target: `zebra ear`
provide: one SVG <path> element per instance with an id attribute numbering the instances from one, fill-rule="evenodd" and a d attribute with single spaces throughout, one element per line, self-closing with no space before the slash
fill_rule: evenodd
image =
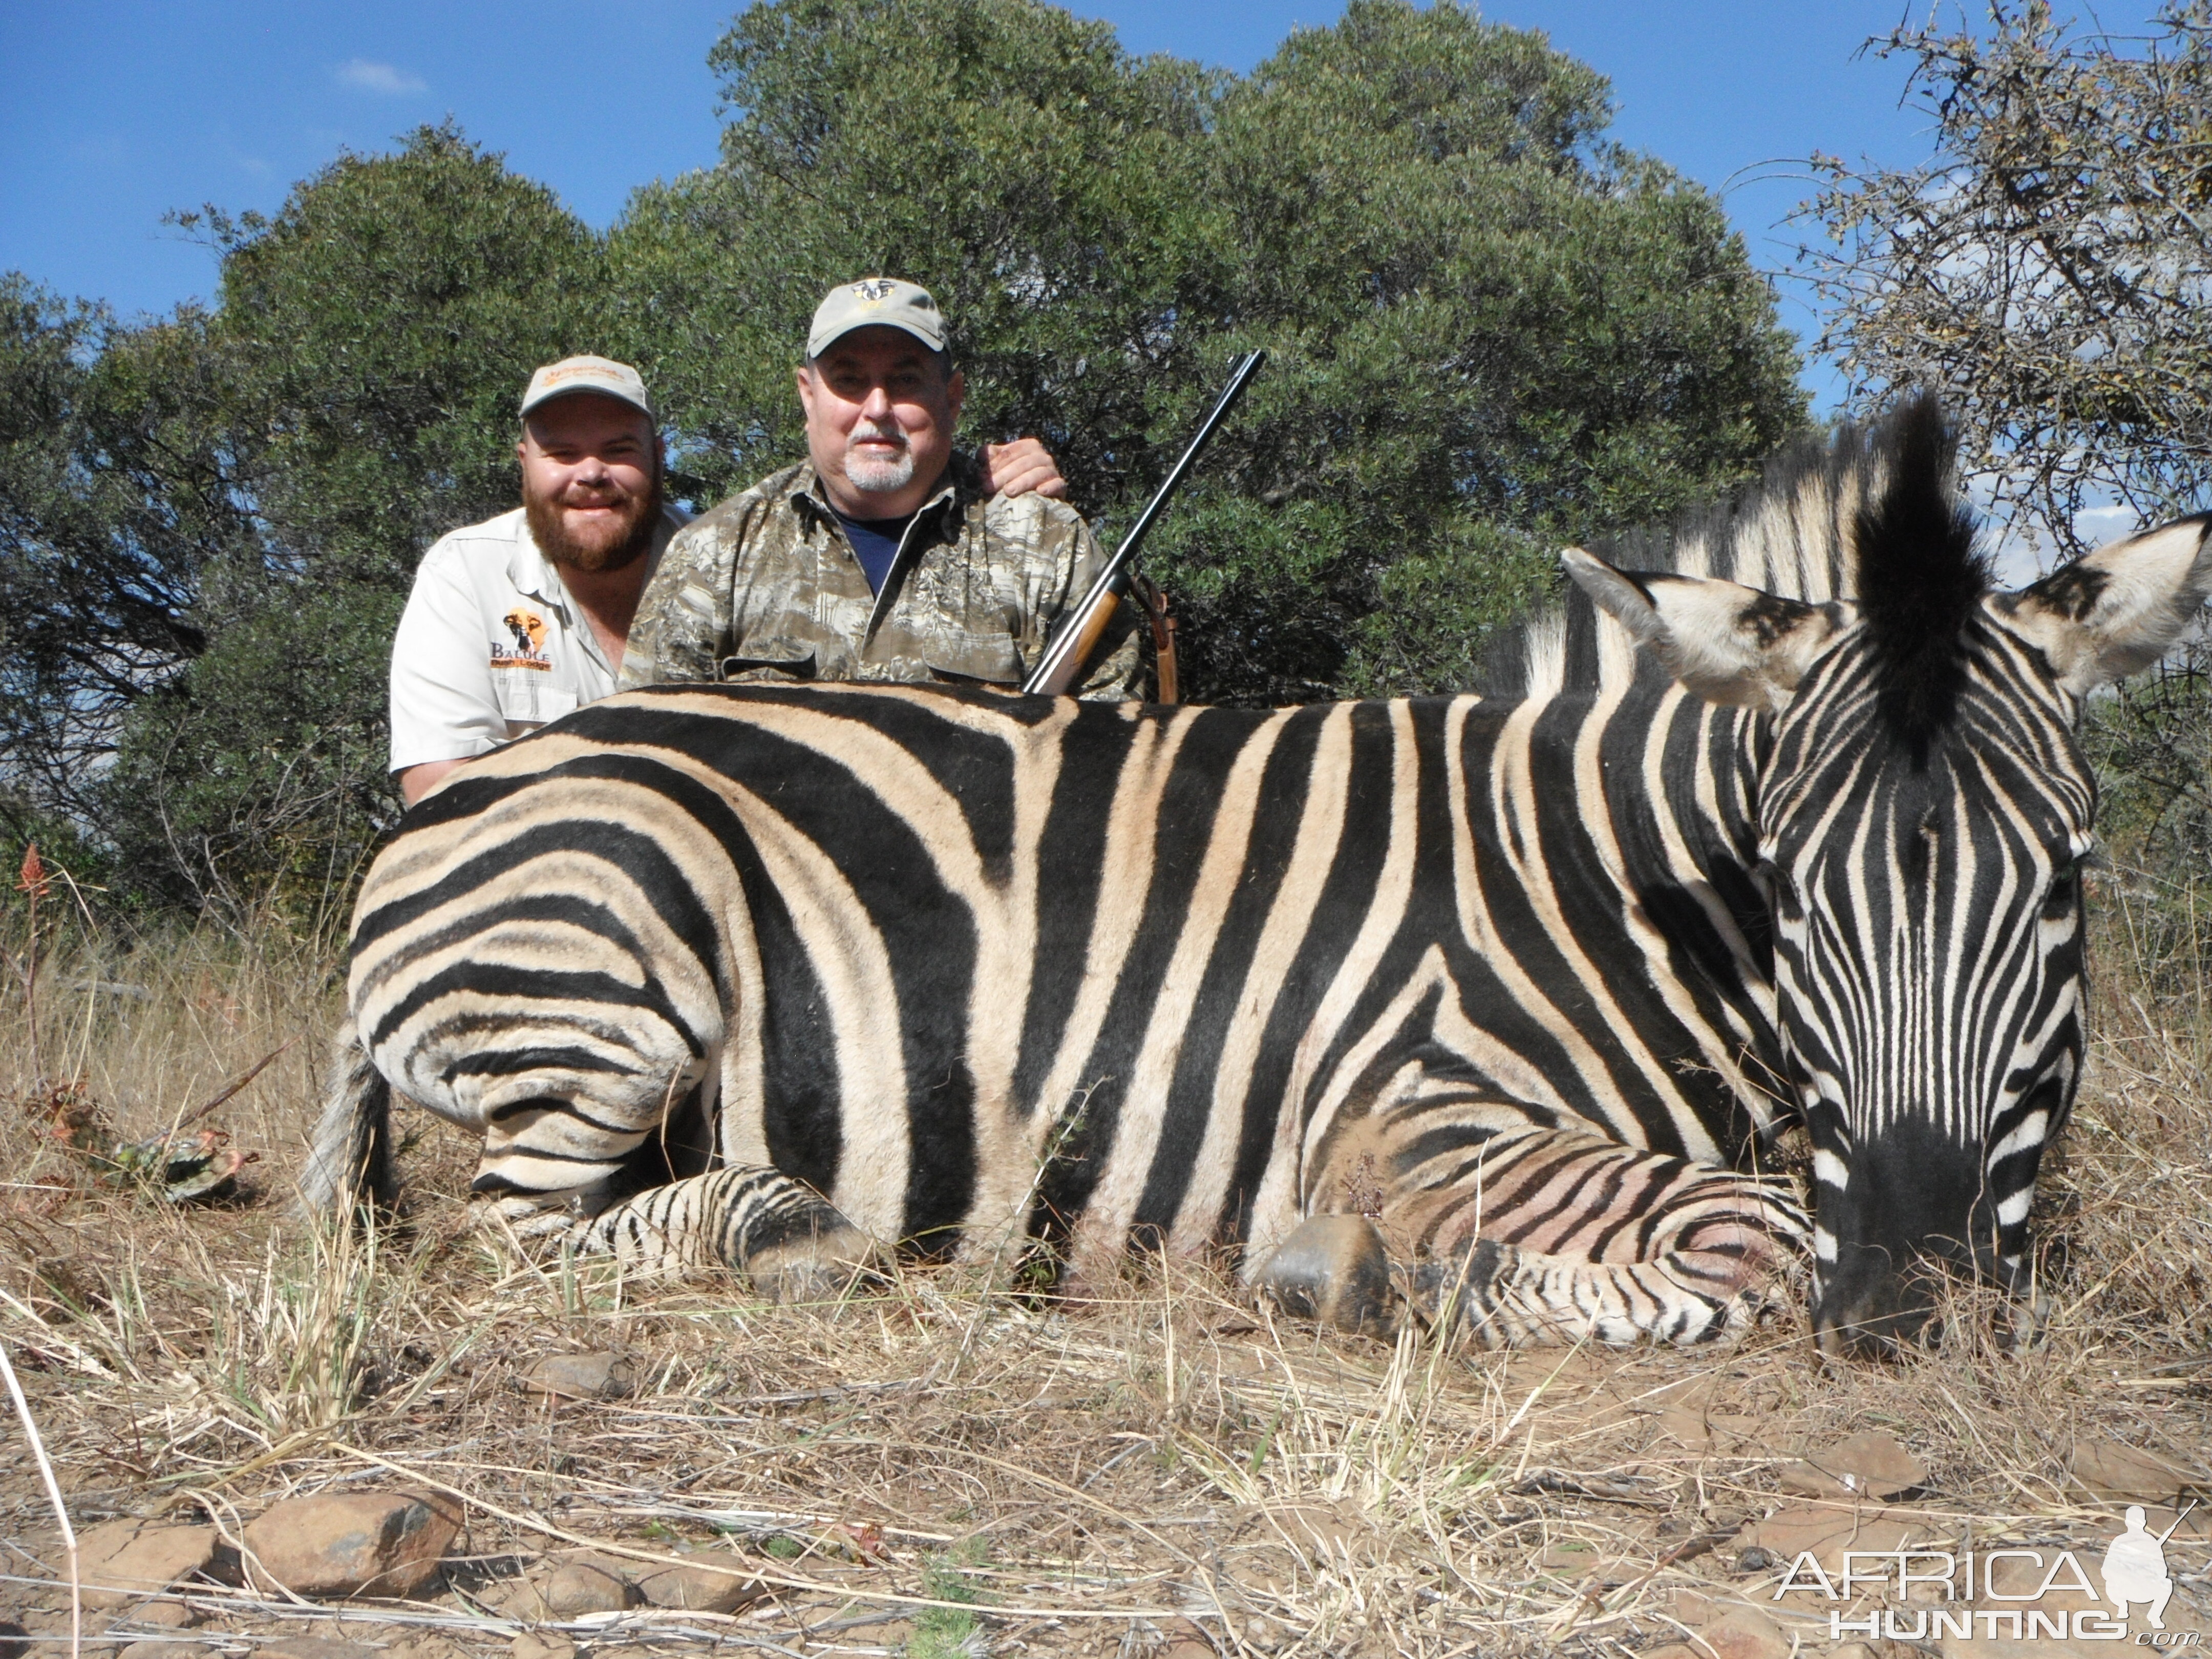
<path id="1" fill-rule="evenodd" d="M 2075 696 L 2148 666 L 2165 653 L 2195 618 L 2212 585 L 2212 516 L 2197 514 L 2091 552 L 2020 592 L 1994 596 L 1991 605 L 2009 624 L 2042 650 L 2063 686 Z"/>
<path id="2" fill-rule="evenodd" d="M 1723 580 L 1651 572 L 1624 572 L 1577 548 L 1560 555 L 1567 572 L 1601 608 L 1617 620 L 1691 693 L 1715 702 L 1778 708 L 1786 702 L 1811 661 L 1850 620 L 1853 608 L 1841 604 L 1813 605 Z"/>

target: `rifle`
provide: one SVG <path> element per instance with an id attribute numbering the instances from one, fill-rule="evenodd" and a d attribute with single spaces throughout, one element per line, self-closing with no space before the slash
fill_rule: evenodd
<path id="1" fill-rule="evenodd" d="M 2158 1540 L 2161 1547 L 2170 1539 L 2181 1523 L 2198 1504 L 2198 1500 L 2192 1498 L 2187 1507 L 2181 1510 L 2172 1524 L 2161 1534 L 2158 1535 Z"/>
<path id="2" fill-rule="evenodd" d="M 1131 564 L 1146 534 L 1218 428 L 1222 424 L 1266 358 L 1266 352 L 1255 350 L 1241 358 L 1223 392 L 1178 461 L 1079 604 L 1069 612 L 1021 689 L 1026 695 L 1063 696 L 1074 687 L 1097 648 L 1129 583 Z"/>

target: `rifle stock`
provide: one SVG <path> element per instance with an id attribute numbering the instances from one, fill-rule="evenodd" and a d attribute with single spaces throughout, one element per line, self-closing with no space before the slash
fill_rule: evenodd
<path id="1" fill-rule="evenodd" d="M 1178 461 L 1079 604 L 1066 617 L 1021 690 L 1029 695 L 1064 696 L 1079 684 L 1109 627 L 1127 588 L 1133 556 L 1168 501 L 1265 361 L 1266 352 L 1255 350 L 1240 360 L 1220 397 Z"/>

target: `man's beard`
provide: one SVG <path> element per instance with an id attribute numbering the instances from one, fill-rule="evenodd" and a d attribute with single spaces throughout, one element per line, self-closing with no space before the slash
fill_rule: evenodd
<path id="1" fill-rule="evenodd" d="M 571 532 L 557 500 L 532 495 L 526 489 L 524 503 L 527 524 L 540 551 L 555 567 L 589 573 L 620 570 L 649 551 L 658 530 L 663 503 L 662 482 L 657 475 L 647 494 L 618 502 L 619 517 L 588 526 L 580 535 Z"/>
<path id="2" fill-rule="evenodd" d="M 846 481 L 854 489 L 870 494 L 890 494 L 904 489 L 913 479 L 915 466 L 912 452 L 902 431 L 871 428 L 854 431 L 845 458 Z M 896 454 L 884 459 L 858 453 L 854 446 L 867 439 L 888 439 L 900 443 Z"/>

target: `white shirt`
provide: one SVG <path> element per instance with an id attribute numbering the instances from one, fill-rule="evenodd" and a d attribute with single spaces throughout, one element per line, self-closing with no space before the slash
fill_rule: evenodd
<path id="1" fill-rule="evenodd" d="M 452 532 L 433 545 L 422 560 L 394 640 L 391 673 L 391 770 L 397 772 L 421 763 L 473 758 L 616 690 L 616 676 L 585 616 L 531 534 L 520 507 L 480 524 Z M 686 515 L 669 507 L 648 557 L 654 564 Z"/>

